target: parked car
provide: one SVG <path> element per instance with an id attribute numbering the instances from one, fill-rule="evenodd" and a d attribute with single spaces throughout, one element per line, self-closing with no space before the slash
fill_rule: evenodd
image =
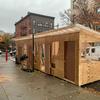
<path id="1" fill-rule="evenodd" d="M 86 50 L 86 58 L 96 60 L 100 60 L 100 46 L 95 46 L 93 47 L 88 47 Z"/>

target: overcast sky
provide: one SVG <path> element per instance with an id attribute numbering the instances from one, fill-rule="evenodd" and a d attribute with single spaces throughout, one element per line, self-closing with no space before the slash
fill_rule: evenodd
<path id="1" fill-rule="evenodd" d="M 60 23 L 61 25 L 60 15 L 59 17 L 59 12 L 63 12 L 66 9 L 70 8 L 70 1 L 72 0 L 0 0 L 0 30 L 2 30 L 6 32 L 11 32 L 11 33 L 15 32 L 15 27 L 14 25 L 16 21 L 17 23 L 18 19 L 19 21 L 21 17 L 26 15 L 28 11 L 36 13 L 38 13 L 42 14 L 56 17 L 55 23 Z"/>

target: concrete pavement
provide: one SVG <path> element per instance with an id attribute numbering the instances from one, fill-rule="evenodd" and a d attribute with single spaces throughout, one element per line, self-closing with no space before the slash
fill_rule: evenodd
<path id="1" fill-rule="evenodd" d="M 14 62 L 9 60 L 8 62 L 5 62 L 5 59 L 2 57 L 0 57 L 0 100 L 100 100 L 100 95 L 93 92 L 91 92 L 82 88 L 69 83 L 51 76 L 49 76 L 38 71 L 36 71 L 33 73 L 28 73 L 20 70 L 19 67 L 14 64 Z"/>

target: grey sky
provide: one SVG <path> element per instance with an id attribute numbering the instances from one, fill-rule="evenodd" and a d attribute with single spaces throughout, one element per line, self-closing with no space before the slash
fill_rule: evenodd
<path id="1" fill-rule="evenodd" d="M 21 17 L 26 15 L 28 11 L 36 13 L 45 14 L 43 15 L 48 15 L 56 17 L 56 19 L 55 23 L 61 23 L 60 19 L 59 12 L 63 12 L 66 9 L 70 8 L 70 1 L 72 0 L 0 0 L 0 30 L 3 30 L 7 32 L 12 32 L 12 34 L 15 30 L 15 27 L 14 26 L 15 22 L 19 20 Z"/>

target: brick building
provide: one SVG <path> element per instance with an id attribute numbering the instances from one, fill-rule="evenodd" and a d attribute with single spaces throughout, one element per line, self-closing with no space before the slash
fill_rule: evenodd
<path id="1" fill-rule="evenodd" d="M 20 62 L 20 57 L 24 55 L 24 54 L 28 56 L 27 63 L 25 65 L 27 66 L 26 70 L 27 68 L 32 70 L 33 66 L 34 66 L 33 64 L 34 60 L 34 56 L 32 52 L 34 51 L 34 40 L 33 35 L 30 34 L 34 34 L 39 33 L 42 34 L 39 32 L 42 32 L 52 30 L 54 29 L 54 17 L 42 15 L 28 12 L 28 14 L 24 17 L 22 17 L 22 19 L 15 23 L 16 33 L 16 38 L 20 38 L 21 40 L 17 42 L 16 43 L 16 49 L 17 51 L 16 56 L 18 60 L 19 64 Z M 31 35 L 32 36 L 32 40 L 27 40 L 23 39 L 24 37 L 29 36 Z"/>
<path id="2" fill-rule="evenodd" d="M 20 20 L 19 21 L 15 23 L 16 33 L 16 37 L 23 36 L 25 36 L 33 33 L 37 33 L 50 30 L 53 29 L 54 29 L 54 17 L 42 15 L 29 12 L 28 13 L 25 17 L 20 18 L 22 19 Z"/>
<path id="3" fill-rule="evenodd" d="M 98 15 L 100 19 L 100 0 L 95 0 L 95 1 L 97 5 L 96 11 L 97 15 L 97 17 Z M 96 30 L 100 31 L 100 20 L 96 21 L 95 22 L 96 26 Z"/>

